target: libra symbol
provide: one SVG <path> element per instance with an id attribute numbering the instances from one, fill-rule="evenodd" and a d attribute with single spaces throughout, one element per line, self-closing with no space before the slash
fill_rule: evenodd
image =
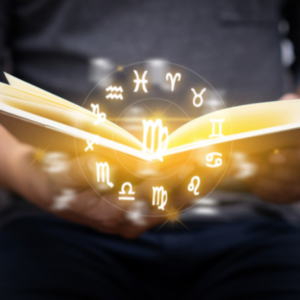
<path id="1" fill-rule="evenodd" d="M 119 195 L 127 195 L 125 194 L 131 195 L 135 195 L 135 192 L 133 192 L 132 185 L 130 182 L 126 182 L 122 185 L 121 190 L 119 193 Z M 118 200 L 127 200 L 134 201 L 135 199 L 135 197 L 129 196 L 119 196 Z M 125 189 L 128 185 L 129 189 L 127 193 L 126 193 Z"/>

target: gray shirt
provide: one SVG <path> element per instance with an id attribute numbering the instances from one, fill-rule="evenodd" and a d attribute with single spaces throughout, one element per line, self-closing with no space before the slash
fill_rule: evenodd
<path id="1" fill-rule="evenodd" d="M 1 60 L 0 69 L 3 68 L 3 48 L 9 49 L 14 75 L 69 99 L 75 96 L 81 97 L 89 92 L 93 84 L 89 80 L 89 61 L 94 57 L 108 58 L 116 65 L 136 62 L 158 57 L 184 66 L 195 71 L 212 83 L 215 88 L 226 91 L 225 99 L 227 105 L 276 100 L 284 93 L 283 72 L 280 56 L 280 36 L 278 32 L 278 23 L 283 15 L 289 20 L 291 27 L 290 33 L 295 45 L 296 54 L 299 52 L 300 36 L 299 18 L 300 14 L 299 1 L 267 0 L 153 0 L 149 1 L 131 0 L 27 0 L 0 0 L 0 54 Z M 298 77 L 299 68 L 297 59 L 294 70 Z"/>

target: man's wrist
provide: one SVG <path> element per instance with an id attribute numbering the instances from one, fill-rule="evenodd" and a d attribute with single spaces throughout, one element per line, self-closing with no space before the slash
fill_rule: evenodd
<path id="1" fill-rule="evenodd" d="M 47 186 L 46 174 L 41 171 L 37 161 L 35 160 L 34 155 L 34 149 L 27 145 L 23 144 L 19 144 L 19 145 L 15 150 L 10 157 L 9 166 L 11 173 L 9 183 L 10 184 L 9 189 L 14 192 L 22 196 L 28 200 L 34 203 L 38 204 L 45 201 L 47 196 L 46 189 L 47 191 L 46 184 Z"/>

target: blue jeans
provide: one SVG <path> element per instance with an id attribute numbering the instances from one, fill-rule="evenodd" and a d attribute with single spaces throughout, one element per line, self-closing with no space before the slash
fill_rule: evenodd
<path id="1" fill-rule="evenodd" d="M 184 228 L 177 230 L 165 226 L 160 230 L 154 229 L 135 240 L 127 240 L 117 236 L 102 234 L 88 228 L 60 220 L 45 213 L 28 216 L 20 216 L 6 223 L 0 230 L 0 300 L 52 300 L 125 299 L 161 299 L 242 300 L 253 299 L 274 300 L 278 299 L 293 300 L 300 300 L 300 230 L 282 220 L 269 218 L 260 218 L 232 223 L 200 223 L 188 226 L 190 230 Z"/>

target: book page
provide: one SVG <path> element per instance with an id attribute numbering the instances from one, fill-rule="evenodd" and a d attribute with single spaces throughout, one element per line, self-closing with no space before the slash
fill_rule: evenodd
<path id="1" fill-rule="evenodd" d="M 142 150 L 142 143 L 128 132 L 106 119 L 103 123 L 99 123 L 96 127 L 94 124 L 97 120 L 96 116 L 93 116 L 92 112 L 70 102 L 16 78 L 8 74 L 5 74 L 11 86 L 4 84 L 0 84 L 0 102 L 25 111 L 69 126 L 76 127 L 81 130 L 100 135 L 101 137 L 114 140 L 117 142 L 139 150 Z"/>
<path id="2" fill-rule="evenodd" d="M 278 101 L 246 105 L 222 110 L 214 112 L 193 120 L 175 131 L 169 137 L 168 151 L 164 155 L 169 155 L 198 148 L 230 141 L 246 139 L 251 137 L 265 135 L 300 128 L 300 119 L 299 115 L 300 105 L 300 100 L 286 100 L 284 101 Z"/>

